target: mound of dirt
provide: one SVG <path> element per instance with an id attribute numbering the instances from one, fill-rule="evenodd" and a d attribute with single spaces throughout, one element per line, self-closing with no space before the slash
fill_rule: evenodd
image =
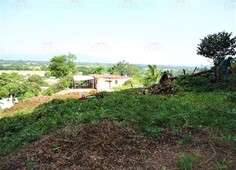
<path id="1" fill-rule="evenodd" d="M 176 161 L 185 153 L 199 155 L 199 158 L 193 169 L 206 169 L 213 164 L 215 160 L 226 158 L 235 162 L 235 157 L 223 150 L 218 150 L 215 145 L 204 142 L 190 143 L 183 145 L 179 143 L 180 136 L 167 133 L 162 139 L 158 139 L 148 136 L 144 136 L 132 127 L 133 128 L 124 128 L 114 122 L 105 119 L 97 123 L 85 124 L 78 126 L 67 126 L 49 135 L 45 136 L 40 140 L 31 144 L 26 148 L 20 151 L 12 153 L 10 155 L 0 158 L 0 169 L 160 169 L 164 166 L 168 169 L 176 169 L 177 167 Z M 196 135 L 208 135 L 201 133 L 196 133 Z M 236 165 L 235 163 L 231 167 L 235 169 Z"/>

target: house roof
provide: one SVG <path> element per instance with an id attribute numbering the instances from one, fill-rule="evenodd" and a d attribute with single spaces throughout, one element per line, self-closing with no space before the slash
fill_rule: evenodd
<path id="1" fill-rule="evenodd" d="M 81 81 L 88 80 L 92 80 L 95 78 L 93 76 L 81 75 L 76 75 L 78 76 L 73 76 L 74 81 Z"/>
<path id="2" fill-rule="evenodd" d="M 91 76 L 97 79 L 97 78 L 112 79 L 127 79 L 130 77 L 120 75 L 110 74 L 92 74 L 88 76 Z"/>

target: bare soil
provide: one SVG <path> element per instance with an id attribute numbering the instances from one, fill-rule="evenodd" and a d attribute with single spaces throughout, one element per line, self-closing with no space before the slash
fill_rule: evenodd
<path id="1" fill-rule="evenodd" d="M 27 147 L 19 151 L 16 151 L 4 157 L 0 157 L 0 169 L 14 170 L 17 169 L 88 169 L 147 169 L 162 169 L 164 166 L 168 169 L 179 169 L 176 162 L 184 154 L 196 155 L 198 159 L 194 164 L 193 170 L 204 169 L 216 169 L 216 164 L 222 163 L 224 159 L 227 163 L 227 168 L 234 170 L 236 169 L 236 153 L 230 149 L 230 144 L 218 142 L 214 137 L 214 136 L 204 131 L 199 131 L 191 129 L 186 129 L 182 132 L 178 134 L 174 134 L 167 131 L 164 134 L 162 138 L 153 137 L 145 135 L 139 132 L 136 127 L 126 126 L 125 128 L 117 123 L 106 119 L 104 119 L 99 122 L 74 126 L 67 126 L 57 130 L 51 134 L 45 136 L 40 140 L 31 144 Z M 192 140 L 183 144 L 183 137 L 190 134 L 193 138 Z"/>

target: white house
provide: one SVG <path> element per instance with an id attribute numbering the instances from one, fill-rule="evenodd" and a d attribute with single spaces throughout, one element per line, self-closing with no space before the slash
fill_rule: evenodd
<path id="1" fill-rule="evenodd" d="M 89 75 L 83 75 L 73 76 L 74 88 L 89 88 L 94 89 L 107 91 L 111 90 L 115 87 L 122 86 L 125 82 L 126 81 L 130 79 L 130 77 L 128 77 L 125 75 L 121 75 L 105 74 L 101 75 L 97 74 L 93 74 Z"/>

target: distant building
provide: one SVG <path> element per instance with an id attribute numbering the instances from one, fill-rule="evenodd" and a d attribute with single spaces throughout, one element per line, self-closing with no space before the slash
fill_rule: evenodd
<path id="1" fill-rule="evenodd" d="M 73 80 L 74 88 L 88 88 L 100 90 L 109 91 L 113 89 L 115 87 L 121 86 L 128 80 L 132 78 L 125 76 L 127 75 L 119 75 L 105 74 L 101 75 L 97 74 L 92 74 L 90 75 L 83 75 L 73 76 Z"/>

